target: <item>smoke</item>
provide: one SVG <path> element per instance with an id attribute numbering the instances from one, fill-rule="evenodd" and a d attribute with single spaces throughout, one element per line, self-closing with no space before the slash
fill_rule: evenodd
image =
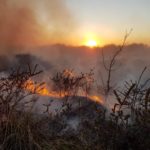
<path id="1" fill-rule="evenodd" d="M 1 10 L 0 17 L 0 42 L 1 52 L 3 48 L 3 52 L 7 49 L 9 49 L 9 52 L 13 50 L 13 48 L 25 46 L 48 44 L 49 43 L 59 41 L 63 39 L 65 34 L 69 34 L 74 25 L 73 17 L 72 17 L 70 12 L 66 6 L 63 0 L 9 0 L 0 0 L 0 12 Z"/>

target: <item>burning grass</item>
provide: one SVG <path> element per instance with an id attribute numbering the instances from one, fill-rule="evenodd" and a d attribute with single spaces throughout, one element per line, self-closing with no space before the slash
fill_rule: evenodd
<path id="1" fill-rule="evenodd" d="M 37 71 L 37 65 L 32 69 L 29 65 L 26 70 L 19 68 L 11 73 L 6 77 L 0 79 L 0 134 L 0 149 L 5 150 L 50 150 L 48 149 L 57 150 L 74 150 L 78 149 L 87 150 L 93 149 L 98 150 L 105 150 L 110 149 L 114 150 L 127 149 L 139 150 L 144 149 L 148 150 L 150 147 L 150 139 L 149 135 L 150 127 L 150 88 L 147 83 L 150 81 L 146 80 L 145 84 L 141 83 L 142 74 L 137 81 L 129 83 L 127 82 L 125 86 L 125 90 L 119 91 L 114 88 L 114 94 L 117 101 L 112 110 L 110 115 L 108 117 L 108 110 L 100 106 L 102 103 L 100 98 L 89 94 L 93 83 L 93 73 L 83 74 L 76 75 L 71 71 L 65 70 L 56 74 L 51 80 L 53 81 L 53 90 L 48 89 L 45 83 L 38 83 L 33 80 L 34 77 L 41 73 L 41 71 Z M 31 111 L 33 109 L 25 109 L 28 102 L 32 106 L 37 100 L 32 99 L 32 95 L 37 95 L 37 94 L 50 97 L 51 99 L 63 97 L 65 100 L 61 108 L 62 112 L 53 115 L 46 110 L 44 115 L 37 115 Z M 69 102 L 72 95 L 77 102 L 76 97 L 80 97 L 79 103 L 77 108 L 73 110 L 73 103 Z M 68 126 L 68 122 L 76 123 L 76 119 L 79 122 L 75 129 Z M 46 106 L 48 111 L 50 104 Z M 83 105 L 83 98 L 86 105 Z M 90 101 L 86 100 L 90 97 Z M 25 99 L 29 101 L 24 102 Z"/>
<path id="2" fill-rule="evenodd" d="M 103 102 L 103 101 L 101 97 L 97 95 L 93 95 L 89 94 L 89 91 L 94 81 L 93 77 L 93 73 L 91 72 L 87 74 L 85 74 L 81 73 L 80 75 L 76 75 L 72 70 L 65 69 L 64 71 L 57 73 L 57 75 L 52 78 L 53 86 L 53 90 L 48 88 L 47 84 L 46 83 L 42 83 L 38 84 L 34 82 L 34 81 L 30 79 L 25 82 L 24 87 L 25 85 L 25 90 L 32 92 L 30 93 L 35 93 L 40 95 L 42 96 L 46 96 L 54 98 L 61 98 L 75 96 L 79 96 L 86 97 L 94 101 L 102 104 Z"/>

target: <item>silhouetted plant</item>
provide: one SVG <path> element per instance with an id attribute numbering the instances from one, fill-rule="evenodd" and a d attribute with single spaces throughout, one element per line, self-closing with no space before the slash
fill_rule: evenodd
<path id="1" fill-rule="evenodd" d="M 82 73 L 78 75 L 73 72 L 73 70 L 70 70 L 66 69 L 61 72 L 58 72 L 52 79 L 52 80 L 54 84 L 54 90 L 60 93 L 60 96 L 76 96 L 79 92 L 80 91 L 84 93 L 82 94 L 84 94 L 88 93 L 90 89 L 93 82 L 94 82 L 93 75 L 93 70 L 92 70 L 88 73 Z"/>
<path id="2" fill-rule="evenodd" d="M 0 148 L 3 150 L 20 150 L 20 149 L 24 150 L 37 149 L 37 150 L 42 149 L 41 146 L 42 146 L 42 142 L 46 139 L 40 127 L 40 120 L 36 119 L 33 116 L 28 110 L 24 111 L 26 106 L 26 104 L 33 103 L 34 99 L 28 96 L 35 94 L 36 94 L 36 90 L 39 90 L 40 86 L 40 84 L 35 85 L 35 89 L 32 91 L 27 90 L 27 81 L 34 77 L 35 76 L 41 73 L 42 72 L 37 70 L 37 64 L 32 70 L 29 64 L 26 70 L 19 67 L 18 69 L 14 70 L 11 71 L 11 73 L 4 77 L 0 79 L 0 117 L 1 115 L 0 122 Z"/>
<path id="3" fill-rule="evenodd" d="M 119 49 L 115 51 L 115 52 L 110 59 L 108 63 L 106 63 L 104 52 L 102 49 L 102 64 L 104 68 L 104 69 L 106 72 L 106 80 L 104 81 L 103 77 L 103 73 L 101 73 L 101 72 L 100 70 L 100 75 L 102 82 L 103 86 L 102 84 L 102 88 L 100 85 L 100 89 L 102 93 L 106 96 L 108 96 L 113 91 L 114 87 L 111 82 L 112 78 L 112 75 L 115 69 L 115 66 L 117 61 L 117 57 L 120 55 L 124 48 L 125 47 L 127 38 L 128 38 L 132 31 L 132 28 L 130 31 L 125 34 L 123 41 L 121 45 L 120 47 L 119 45 Z"/>

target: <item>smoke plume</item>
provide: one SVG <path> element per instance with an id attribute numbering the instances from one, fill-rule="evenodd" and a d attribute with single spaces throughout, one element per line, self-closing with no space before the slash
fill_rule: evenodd
<path id="1" fill-rule="evenodd" d="M 7 49 L 12 49 L 9 51 L 12 51 L 13 47 L 26 46 L 47 44 L 53 42 L 59 41 L 63 39 L 65 34 L 68 34 L 73 26 L 74 26 L 74 23 L 70 13 L 63 0 L 10 0 L 0 0 L 0 12 L 1 10 L 0 17 L 0 45 L 1 49 L 0 51 Z"/>

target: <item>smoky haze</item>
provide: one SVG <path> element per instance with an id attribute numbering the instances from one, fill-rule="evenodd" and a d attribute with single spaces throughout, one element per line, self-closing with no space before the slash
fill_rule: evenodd
<path id="1" fill-rule="evenodd" d="M 9 52 L 13 51 L 13 47 L 19 47 L 33 45 L 41 45 L 49 42 L 49 43 L 57 41 L 62 39 L 66 37 L 63 36 L 67 34 L 69 35 L 70 32 L 73 28 L 75 24 L 72 16 L 69 9 L 68 9 L 63 0 L 9 0 L 0 0 L 0 41 L 1 53 L 4 52 L 9 49 Z"/>
<path id="2" fill-rule="evenodd" d="M 51 78 L 57 74 L 57 72 L 61 72 L 65 69 L 69 69 L 73 70 L 76 74 L 85 73 L 89 73 L 91 69 L 93 69 L 95 81 L 91 88 L 90 93 L 92 95 L 98 95 L 103 96 L 103 93 L 100 92 L 97 87 L 101 87 L 103 88 L 106 86 L 108 74 L 104 68 L 102 57 L 102 50 L 104 51 L 105 59 L 106 64 L 108 65 L 113 55 L 119 47 L 115 45 L 109 45 L 99 48 L 77 47 L 68 46 L 62 45 L 53 45 L 49 46 L 42 46 L 31 49 L 22 49 L 19 53 L 19 51 L 12 55 L 0 55 L 0 75 L 5 75 L 9 69 L 17 67 L 22 64 L 21 68 L 26 69 L 23 67 L 28 65 L 26 64 L 31 64 L 31 67 L 38 63 L 39 69 L 43 71 L 41 75 L 37 77 L 37 81 L 44 82 L 46 83 L 49 89 L 52 89 L 53 82 L 52 82 Z M 133 45 L 128 45 L 124 47 L 124 49 L 117 58 L 116 62 L 111 78 L 111 85 L 115 88 L 120 89 L 124 87 L 124 82 L 132 80 L 133 82 L 137 80 L 145 66 L 149 67 L 144 74 L 142 78 L 143 83 L 149 78 L 150 68 L 150 62 L 149 58 L 150 54 L 150 47 L 142 44 L 131 44 Z M 111 101 L 107 107 L 113 106 L 114 102 L 114 98 L 110 97 Z M 105 84 L 103 87 L 102 78 Z"/>
<path id="3" fill-rule="evenodd" d="M 106 63 L 109 63 L 110 59 L 113 54 L 119 47 L 114 45 L 105 46 L 102 48 L 93 48 L 93 49 L 86 47 L 75 47 L 62 45 L 42 46 L 40 45 L 44 45 L 58 41 L 65 40 L 74 30 L 76 26 L 76 22 L 70 11 L 64 1 L 65 0 L 0 0 L 0 65 L 0 71 L 4 71 L 11 67 L 17 66 L 19 64 L 26 63 L 39 64 L 44 72 L 45 77 L 44 75 L 43 79 L 48 82 L 49 77 L 66 68 L 73 69 L 79 73 L 81 72 L 85 73 L 90 71 L 90 69 L 94 69 L 94 76 L 97 83 L 101 85 L 100 71 L 103 75 L 104 81 L 108 80 L 107 79 L 107 73 L 102 63 L 101 51 L 103 48 L 106 58 Z M 149 57 L 150 55 L 150 47 L 140 44 L 133 44 L 125 47 L 124 51 L 119 55 L 117 63 L 115 70 L 112 76 L 112 84 L 115 86 L 116 82 L 122 84 L 124 81 L 137 78 L 145 66 L 149 67 L 150 63 Z M 30 48 L 33 46 L 35 48 Z"/>
<path id="4" fill-rule="evenodd" d="M 10 57 L 11 56 L 1 56 L 0 67 L 1 71 L 8 68 L 15 66 L 19 64 L 25 64 L 29 63 L 34 65 L 35 64 L 39 64 L 39 65 L 44 72 L 44 73 L 47 79 L 48 78 L 52 75 L 52 76 L 58 72 L 63 70 L 67 68 L 68 69 L 73 69 L 73 70 L 78 73 L 82 73 L 80 72 L 86 73 L 90 71 L 90 69 L 94 69 L 94 76 L 96 81 L 100 82 L 101 78 L 100 77 L 100 73 L 103 74 L 104 81 L 106 81 L 107 77 L 107 73 L 105 69 L 104 68 L 102 57 L 102 50 L 104 51 L 105 59 L 107 66 L 110 62 L 110 60 L 115 52 L 115 51 L 119 49 L 119 47 L 114 45 L 108 45 L 100 48 L 96 48 L 92 49 L 87 47 L 77 47 L 61 45 L 52 45 L 50 46 L 39 46 L 41 47 L 23 49 Z M 148 67 L 147 71 L 149 72 L 150 62 L 149 58 L 150 52 L 150 47 L 142 44 L 132 44 L 124 47 L 124 49 L 120 55 L 117 58 L 114 70 L 112 76 L 112 84 L 114 85 L 117 83 L 121 84 L 128 80 L 135 80 L 137 79 L 144 68 L 146 66 Z M 146 77 L 147 78 L 148 76 L 148 72 Z"/>

